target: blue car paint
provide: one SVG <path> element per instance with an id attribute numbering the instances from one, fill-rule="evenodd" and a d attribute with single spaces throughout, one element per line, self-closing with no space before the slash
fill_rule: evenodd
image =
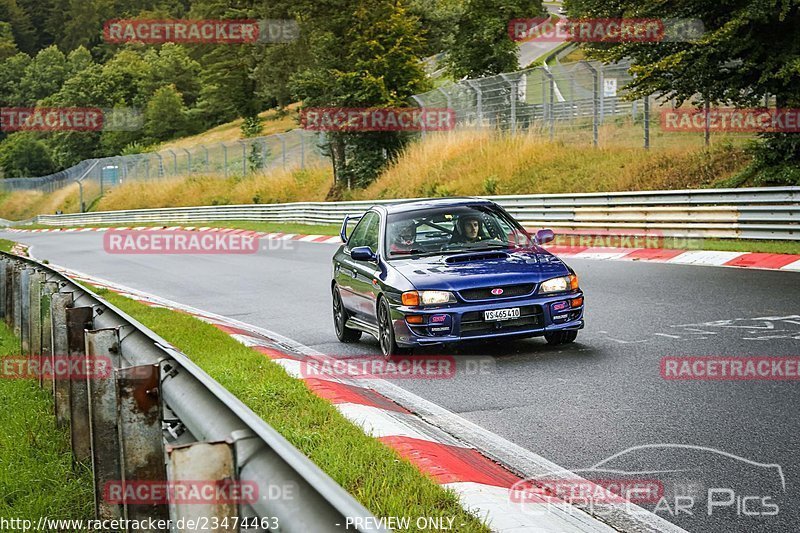
<path id="1" fill-rule="evenodd" d="M 376 206 L 369 209 L 380 216 L 377 262 L 356 262 L 350 257 L 347 243 L 340 246 L 333 258 L 333 287 L 338 286 L 348 312 L 373 325 L 377 326 L 376 311 L 378 298 L 386 298 L 390 305 L 396 342 L 404 348 L 482 339 L 537 336 L 560 330 L 576 330 L 584 327 L 583 306 L 552 310 L 551 306 L 584 297 L 581 290 L 544 295 L 537 294 L 539 285 L 546 280 L 575 273 L 562 260 L 538 246 L 497 252 L 474 252 L 469 254 L 479 258 L 467 262 L 451 264 L 448 259 L 452 254 L 387 260 L 384 247 L 387 215 L 394 212 L 422 210 L 432 208 L 483 205 L 503 209 L 488 200 L 459 198 L 424 200 Z M 464 314 L 517 307 L 540 308 L 541 314 L 535 326 L 509 329 L 501 320 L 493 331 L 466 335 L 461 326 Z M 401 293 L 414 290 L 444 290 L 454 292 L 459 302 L 440 306 L 408 307 L 401 303 Z M 481 300 L 464 300 L 458 292 L 468 289 L 509 286 L 508 285 L 535 284 L 534 292 L 525 295 L 510 297 L 494 297 Z M 427 328 L 432 316 L 445 315 L 450 331 L 439 330 L 435 332 L 407 324 L 406 315 L 423 315 Z M 356 272 L 355 281 L 350 278 Z M 435 327 L 443 327 L 436 321 Z"/>

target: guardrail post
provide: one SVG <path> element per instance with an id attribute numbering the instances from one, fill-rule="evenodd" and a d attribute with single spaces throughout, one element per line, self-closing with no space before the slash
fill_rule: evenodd
<path id="1" fill-rule="evenodd" d="M 68 352 L 67 321 L 67 308 L 73 303 L 73 293 L 54 293 L 51 302 L 52 338 L 52 346 L 53 360 L 57 357 L 64 357 Z M 70 406 L 69 402 L 70 382 L 54 373 L 53 378 L 53 386 L 54 408 L 57 426 L 64 427 L 70 423 Z"/>
<path id="2" fill-rule="evenodd" d="M 41 344 L 42 348 L 41 353 L 43 362 L 45 357 L 52 363 L 53 357 L 52 332 L 53 330 L 52 325 L 51 304 L 53 294 L 58 293 L 58 283 L 46 280 L 46 274 L 42 289 L 40 304 L 41 322 Z M 44 388 L 45 373 L 41 373 L 39 381 L 40 387 Z M 48 388 L 52 393 L 52 384 Z M 49 377 L 46 379 L 50 380 L 53 378 Z"/>
<path id="3" fill-rule="evenodd" d="M 21 333 L 20 337 L 21 355 L 27 356 L 30 355 L 31 342 L 30 303 L 31 279 L 32 269 L 23 266 L 20 271 L 20 280 L 19 289 L 16 295 L 19 301 L 20 316 L 19 320 Z"/>
<path id="4" fill-rule="evenodd" d="M 32 357 L 41 361 L 42 349 L 42 327 L 41 308 L 42 286 L 44 275 L 42 271 L 34 270 L 30 278 L 29 303 L 29 315 L 30 331 L 29 352 Z M 39 380 L 41 385 L 41 372 Z"/>
<path id="5" fill-rule="evenodd" d="M 167 448 L 169 478 L 171 483 L 194 482 L 199 481 L 221 485 L 238 480 L 234 447 L 225 442 L 198 442 L 180 446 L 171 446 Z M 170 505 L 173 519 L 181 519 L 192 520 L 197 523 L 202 520 L 218 519 L 220 524 L 229 523 L 231 527 L 221 527 L 218 531 L 239 531 L 233 525 L 236 517 L 242 515 L 238 512 L 239 504 L 235 501 L 211 502 L 177 502 Z M 175 531 L 190 533 L 196 530 L 184 527 Z"/>
<path id="6" fill-rule="evenodd" d="M 124 484 L 131 482 L 162 482 L 166 481 L 160 398 L 160 365 L 144 365 L 115 370 L 115 377 L 118 394 L 117 413 L 117 420 L 122 453 L 122 479 Z M 140 504 L 124 503 L 124 515 L 128 520 L 155 519 L 167 519 L 170 511 L 167 504 Z"/>
<path id="7" fill-rule="evenodd" d="M 84 332 L 92 327 L 94 309 L 90 307 L 71 307 L 66 309 L 67 321 L 67 353 L 70 362 L 67 380 L 69 387 L 70 424 L 71 443 L 74 457 L 77 462 L 89 462 L 92 454 L 90 436 L 88 391 L 87 386 L 88 376 L 81 378 L 73 374 L 73 361 L 78 360 L 82 361 L 86 360 Z"/>
<path id="8" fill-rule="evenodd" d="M 117 393 L 113 370 L 121 366 L 120 351 L 117 328 L 86 331 L 85 346 L 87 357 L 97 363 L 104 358 L 109 363 L 108 374 L 96 375 L 88 381 L 88 391 L 90 418 L 90 434 L 92 450 L 92 463 L 94 478 L 94 496 L 96 516 L 100 519 L 114 519 L 121 518 L 123 514 L 121 504 L 106 502 L 103 497 L 103 492 L 108 483 L 122 480 L 119 434 L 117 424 Z"/>

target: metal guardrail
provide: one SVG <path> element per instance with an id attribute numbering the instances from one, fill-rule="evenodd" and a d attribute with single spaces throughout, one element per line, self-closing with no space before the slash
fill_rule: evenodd
<path id="1" fill-rule="evenodd" d="M 487 196 L 498 203 L 528 227 L 552 227 L 563 230 L 639 230 L 665 236 L 684 237 L 800 240 L 800 187 L 776 187 L 769 188 L 711 189 L 660 191 L 640 191 L 605 193 Z M 30 222 L 56 226 L 99 224 L 128 224 L 162 222 L 193 223 L 238 220 L 305 223 L 310 224 L 340 224 L 346 214 L 359 214 L 375 204 L 395 202 L 399 200 L 378 200 L 345 202 L 312 202 L 167 208 L 56 215 L 40 215 Z"/>
<path id="2" fill-rule="evenodd" d="M 172 519 L 174 531 L 194 531 L 193 527 L 174 528 L 180 518 L 228 519 L 229 526 L 235 523 L 232 517 L 254 519 L 263 526 L 246 531 L 274 530 L 277 520 L 280 532 L 344 531 L 347 517 L 372 518 L 355 522 L 349 530 L 379 531 L 369 512 L 283 437 L 188 358 L 156 334 L 97 295 L 50 268 L 32 260 L 4 253 L 0 257 L 0 316 L 21 340 L 21 356 L 54 363 L 57 357 L 109 359 L 114 371 L 107 377 L 72 379 L 39 375 L 40 385 L 53 391 L 57 424 L 69 428 L 74 459 L 92 465 L 95 489 L 95 509 L 98 519 Z M 257 500 L 236 504 L 112 504 L 102 496 L 107 483 L 121 480 L 128 485 L 136 481 L 163 483 L 169 479 L 217 482 L 223 484 L 235 481 L 257 487 Z M 293 488 L 277 495 L 273 488 Z M 238 527 L 223 527 L 224 531 L 239 531 Z M 139 529 L 135 531 L 167 531 L 160 529 Z"/>

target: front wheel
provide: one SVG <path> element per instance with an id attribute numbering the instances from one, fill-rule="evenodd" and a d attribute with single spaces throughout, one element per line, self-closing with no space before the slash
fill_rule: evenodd
<path id="1" fill-rule="evenodd" d="M 562 330 L 544 334 L 544 337 L 548 344 L 553 345 L 566 344 L 574 342 L 576 340 L 578 332 L 577 330 Z"/>
<path id="2" fill-rule="evenodd" d="M 345 343 L 352 343 L 357 341 L 361 338 L 362 334 L 361 330 L 352 329 L 345 326 L 348 318 L 348 314 L 343 304 L 338 287 L 334 287 L 332 292 L 333 300 L 333 316 L 336 335 L 339 341 Z"/>
<path id="3" fill-rule="evenodd" d="M 379 333 L 379 342 L 382 354 L 387 359 L 393 356 L 408 353 L 408 350 L 400 348 L 396 343 L 394 330 L 391 318 L 391 310 L 389 305 L 385 298 L 381 298 L 378 306 L 377 313 Z"/>

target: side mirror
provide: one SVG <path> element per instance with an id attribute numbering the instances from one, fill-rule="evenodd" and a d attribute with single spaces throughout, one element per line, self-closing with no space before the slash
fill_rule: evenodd
<path id="1" fill-rule="evenodd" d="M 536 243 L 540 245 L 549 242 L 553 241 L 555 237 L 553 230 L 549 229 L 542 229 L 537 231 L 535 237 Z"/>
<path id="2" fill-rule="evenodd" d="M 360 261 L 377 262 L 377 255 L 372 251 L 370 247 L 366 246 L 362 246 L 360 247 L 356 247 L 351 250 L 351 257 L 353 260 Z"/>

